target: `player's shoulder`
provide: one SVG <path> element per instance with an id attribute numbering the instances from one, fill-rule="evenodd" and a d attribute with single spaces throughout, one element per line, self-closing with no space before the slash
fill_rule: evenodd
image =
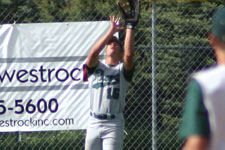
<path id="1" fill-rule="evenodd" d="M 99 60 L 99 64 L 98 62 L 97 68 L 103 68 L 103 69 L 107 67 L 107 66 L 104 62 L 100 61 Z"/>
<path id="2" fill-rule="evenodd" d="M 192 76 L 193 79 L 197 81 L 203 91 L 210 93 L 216 90 L 217 88 L 222 87 L 225 83 L 225 78 L 224 73 L 225 75 L 225 65 L 218 65 L 205 69 L 196 73 Z"/>
<path id="3" fill-rule="evenodd" d="M 218 78 L 225 78 L 224 74 L 225 72 L 225 65 L 214 65 L 216 66 L 212 66 L 208 68 L 197 72 L 192 75 L 193 77 L 193 78 L 202 80 L 206 80 L 213 79 L 218 80 Z"/>
<path id="4" fill-rule="evenodd" d="M 115 71 L 122 70 L 123 65 L 122 64 L 122 63 L 117 64 L 119 65 L 109 65 L 104 62 L 100 61 L 99 60 L 99 64 L 97 66 L 96 70 L 100 70 L 98 69 L 103 70 L 105 71 L 103 72 L 110 72 Z"/>

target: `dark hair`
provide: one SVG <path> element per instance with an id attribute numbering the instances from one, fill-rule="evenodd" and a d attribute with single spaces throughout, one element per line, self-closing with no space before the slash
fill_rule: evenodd
<path id="1" fill-rule="evenodd" d="M 115 36 L 114 36 L 109 40 L 108 44 L 112 42 L 115 42 L 119 44 L 122 52 L 123 50 L 122 45 L 118 38 Z"/>

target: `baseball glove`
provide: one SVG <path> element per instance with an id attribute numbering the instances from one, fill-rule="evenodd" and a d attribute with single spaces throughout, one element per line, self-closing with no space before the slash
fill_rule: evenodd
<path id="1" fill-rule="evenodd" d="M 138 24 L 140 13 L 140 1 L 138 0 L 119 0 L 119 2 L 117 3 L 122 14 L 125 21 L 126 27 L 127 28 L 133 28 Z"/>

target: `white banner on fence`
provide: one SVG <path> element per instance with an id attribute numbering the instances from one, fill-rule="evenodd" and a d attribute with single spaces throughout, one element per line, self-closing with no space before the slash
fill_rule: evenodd
<path id="1" fill-rule="evenodd" d="M 89 115 L 88 107 L 89 106 L 88 83 L 83 81 L 84 77 L 83 66 L 85 63 L 88 53 L 95 42 L 108 30 L 109 22 L 104 21 L 102 22 L 86 22 L 64 23 L 54 23 L 1 25 L 0 28 L 0 132 L 29 131 L 42 131 L 63 130 L 86 129 Z"/>

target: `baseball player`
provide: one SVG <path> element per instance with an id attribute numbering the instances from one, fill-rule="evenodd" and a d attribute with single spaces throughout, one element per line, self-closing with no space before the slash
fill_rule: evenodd
<path id="1" fill-rule="evenodd" d="M 213 22 L 211 34 L 209 36 L 210 42 L 214 49 L 215 54 L 217 59 L 217 65 L 214 66 L 206 70 L 201 71 L 197 73 L 193 74 L 192 80 L 189 86 L 186 98 L 186 102 L 183 115 L 183 118 L 180 130 L 180 136 L 186 140 L 184 150 L 225 150 L 225 86 L 225 8 L 221 8 L 214 14 L 213 18 Z"/>
<path id="2" fill-rule="evenodd" d="M 118 22 L 118 18 L 112 15 L 110 18 L 111 25 L 108 31 L 93 47 L 91 51 L 88 56 L 86 64 L 89 77 L 90 98 L 90 117 L 87 131 L 86 135 L 85 148 L 87 150 L 122 150 L 124 137 L 124 119 L 123 114 L 125 103 L 125 97 L 128 84 L 131 81 L 134 70 L 133 56 L 134 40 L 134 32 L 133 28 L 127 28 L 126 31 L 124 46 L 124 53 L 122 48 L 118 39 L 113 35 L 121 30 L 120 25 Z M 99 55 L 105 46 L 107 46 L 106 51 L 106 58 L 105 63 L 99 61 Z M 123 62 L 120 61 L 123 57 Z"/>

